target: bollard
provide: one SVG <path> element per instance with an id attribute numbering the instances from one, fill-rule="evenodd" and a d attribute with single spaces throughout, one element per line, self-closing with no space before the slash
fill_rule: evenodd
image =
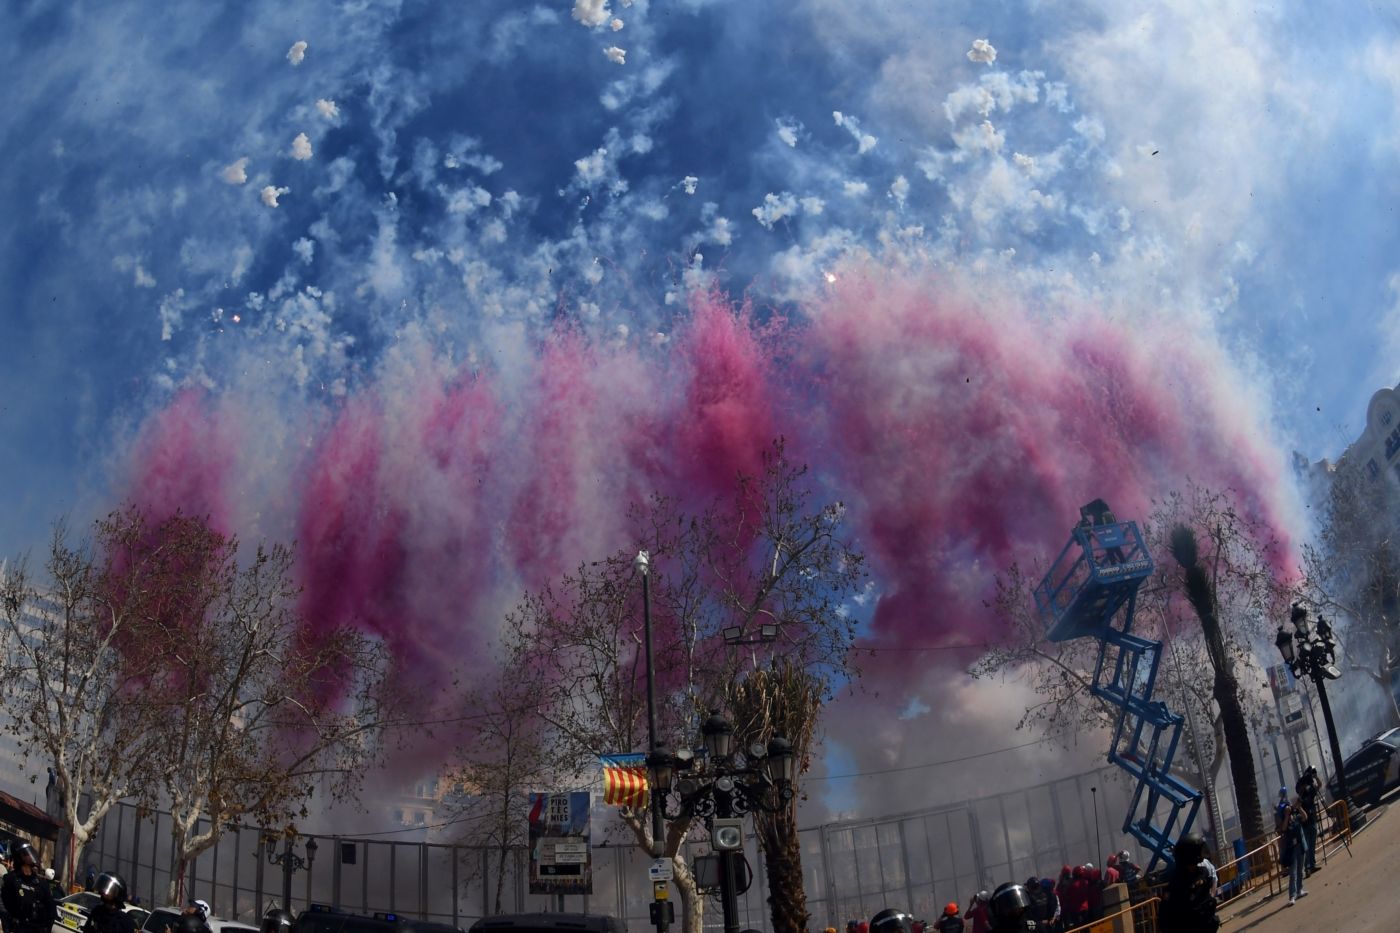
<path id="1" fill-rule="evenodd" d="M 1103 914 L 1105 918 L 1110 918 L 1112 933 L 1134 933 L 1135 927 L 1133 912 L 1125 912 L 1132 905 L 1127 885 L 1121 882 L 1104 887 L 1103 893 Z"/>

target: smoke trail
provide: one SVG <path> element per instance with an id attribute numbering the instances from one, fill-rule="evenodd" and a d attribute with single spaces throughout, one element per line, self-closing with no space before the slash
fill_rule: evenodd
<path id="1" fill-rule="evenodd" d="M 338 407 L 302 463 L 287 465 L 288 500 L 298 503 L 299 575 L 305 587 L 302 608 L 312 633 L 348 624 L 382 638 L 393 651 L 399 676 L 430 697 L 460 671 L 482 673 L 500 617 L 522 589 L 542 586 L 586 560 L 629 547 L 628 509 L 659 493 L 693 510 L 733 493 L 736 476 L 755 473 L 774 435 L 785 434 L 795 455 L 810 462 L 827 498 L 846 500 L 880 592 L 868 638 L 887 648 L 978 642 L 990 638 L 985 603 L 998 570 L 1054 555 L 1082 502 L 1103 495 L 1126 517 L 1143 517 L 1152 501 L 1186 480 L 1237 490 L 1238 505 L 1284 537 L 1287 497 L 1265 422 L 1220 346 L 1151 314 L 1114 318 L 1084 308 L 1051 313 L 955 279 L 856 264 L 824 298 L 765 325 L 713 295 L 697 301 L 669 341 L 603 339 L 569 327 L 544 336 L 533 351 L 466 366 L 421 342 L 387 355 L 379 373 Z M 155 508 L 227 509 L 225 484 L 238 447 L 188 392 L 151 417 L 137 449 L 136 487 L 160 491 L 142 500 Z M 902 702 L 925 691 L 927 673 L 888 653 L 866 672 L 881 684 L 905 684 Z M 313 413 L 266 411 L 258 419 L 321 423 Z"/>

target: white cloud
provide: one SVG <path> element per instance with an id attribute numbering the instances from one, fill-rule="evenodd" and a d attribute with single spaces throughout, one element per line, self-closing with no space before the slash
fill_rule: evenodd
<path id="1" fill-rule="evenodd" d="M 691 175 L 687 175 L 682 180 L 681 184 L 685 193 L 689 195 L 695 194 L 698 184 L 698 177 Z"/>
<path id="2" fill-rule="evenodd" d="M 977 39 L 972 43 L 972 47 L 967 53 L 967 58 L 972 62 L 990 65 L 996 60 L 997 52 L 987 39 Z"/>
<path id="3" fill-rule="evenodd" d="M 798 201 L 790 192 L 784 192 L 776 195 L 770 192 L 766 194 L 762 205 L 753 209 L 752 213 L 761 224 L 771 230 L 776 222 L 785 218 L 796 214 L 798 210 Z"/>
<path id="4" fill-rule="evenodd" d="M 798 134 L 803 128 L 802 123 L 792 118 L 779 118 L 775 120 L 777 127 L 777 134 L 780 140 L 790 147 L 796 147 L 798 140 Z"/>
<path id="5" fill-rule="evenodd" d="M 314 257 L 315 244 L 313 240 L 303 237 L 294 242 L 293 247 L 293 251 L 297 254 L 304 264 L 310 264 Z"/>
<path id="6" fill-rule="evenodd" d="M 454 191 L 448 200 L 447 209 L 450 214 L 473 214 L 478 210 L 489 206 L 492 201 L 492 195 L 479 185 Z"/>
<path id="7" fill-rule="evenodd" d="M 619 65 L 625 64 L 626 50 L 615 46 L 610 46 L 604 49 L 604 53 L 609 60 Z"/>
<path id="8" fill-rule="evenodd" d="M 1039 99 L 1040 83 L 1044 76 L 1042 71 L 1022 71 L 1013 76 L 1005 72 L 996 72 L 982 76 L 978 83 L 961 86 L 946 96 L 944 103 L 945 114 L 950 122 L 956 122 L 970 111 L 985 118 L 998 109 L 1005 111 L 1012 109 L 1017 103 L 1034 103 Z"/>
<path id="9" fill-rule="evenodd" d="M 312 147 L 308 137 L 304 132 L 298 134 L 294 139 L 290 150 L 290 154 L 293 159 L 300 161 L 305 161 L 312 158 Z"/>
<path id="10" fill-rule="evenodd" d="M 287 54 L 287 60 L 294 66 L 299 66 L 303 61 L 309 44 L 304 40 L 299 40 L 292 45 Z"/>
<path id="11" fill-rule="evenodd" d="M 799 202 L 804 213 L 813 216 L 818 216 L 824 214 L 825 202 L 821 197 L 809 196 L 801 198 Z"/>
<path id="12" fill-rule="evenodd" d="M 599 28 L 609 21 L 611 14 L 608 4 L 609 0 L 575 0 L 571 16 L 577 21 L 590 28 Z"/>
<path id="13" fill-rule="evenodd" d="M 833 116 L 836 126 L 845 128 L 858 143 L 858 154 L 864 154 L 875 148 L 878 142 L 877 136 L 862 133 L 856 117 L 849 116 L 840 111 L 833 111 Z"/>
<path id="14" fill-rule="evenodd" d="M 870 186 L 864 181 L 854 181 L 848 180 L 843 183 L 843 193 L 846 197 L 851 198 L 861 197 L 867 194 Z"/>
<path id="15" fill-rule="evenodd" d="M 316 101 L 315 106 L 319 114 L 326 119 L 335 120 L 339 115 L 339 108 L 336 102 L 331 99 L 323 98 Z"/>
<path id="16" fill-rule="evenodd" d="M 612 31 L 616 32 L 624 28 L 624 22 L 619 18 L 613 18 L 609 24 Z"/>
<path id="17" fill-rule="evenodd" d="M 139 287 L 152 288 L 157 284 L 155 279 L 146 271 L 142 265 L 138 262 L 135 266 L 134 271 L 134 284 Z"/>
<path id="18" fill-rule="evenodd" d="M 591 155 L 575 161 L 575 167 L 581 180 L 585 186 L 591 187 L 604 179 L 609 172 L 610 162 L 607 148 L 599 148 Z"/>
<path id="19" fill-rule="evenodd" d="M 889 195 L 895 201 L 897 206 L 902 209 L 905 206 L 910 188 L 910 184 L 905 176 L 899 174 L 889 188 Z"/>
<path id="20" fill-rule="evenodd" d="M 248 179 L 246 168 L 249 160 L 246 156 L 238 159 L 224 168 L 221 173 L 222 179 L 229 184 L 238 185 L 246 183 Z"/>
<path id="21" fill-rule="evenodd" d="M 732 244 L 733 236 L 732 225 L 728 218 L 716 216 L 705 236 L 706 240 L 720 246 L 728 246 Z"/>
<path id="22" fill-rule="evenodd" d="M 269 185 L 261 189 L 260 196 L 262 203 L 269 207 L 274 208 L 279 207 L 279 198 L 284 195 L 290 192 L 290 188 L 286 187 L 277 187 Z"/>
<path id="23" fill-rule="evenodd" d="M 161 324 L 161 341 L 168 341 L 172 339 L 175 328 L 180 324 L 183 314 L 186 309 L 185 291 L 181 288 L 164 296 L 158 307 L 158 314 Z"/>

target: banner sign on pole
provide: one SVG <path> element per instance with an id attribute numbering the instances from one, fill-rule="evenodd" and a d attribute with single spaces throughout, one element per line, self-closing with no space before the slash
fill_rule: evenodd
<path id="1" fill-rule="evenodd" d="M 529 820 L 530 870 L 529 893 L 534 894 L 592 894 L 592 873 L 590 839 L 591 798 L 588 791 L 554 794 L 530 793 Z"/>

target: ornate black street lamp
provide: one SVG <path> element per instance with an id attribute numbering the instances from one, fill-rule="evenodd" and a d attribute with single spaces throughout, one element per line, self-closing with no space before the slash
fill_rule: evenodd
<path id="1" fill-rule="evenodd" d="M 756 742 L 742 755 L 735 754 L 733 725 L 716 712 L 701 725 L 701 739 L 707 758 L 699 765 L 687 749 L 672 755 L 661 749 L 647 759 L 654 797 L 669 821 L 689 816 L 702 821 L 710 831 L 711 844 L 719 862 L 719 881 L 725 933 L 739 933 L 737 898 L 739 885 L 738 866 L 743 857 L 745 815 L 758 811 L 777 813 L 791 803 L 797 758 L 788 739 L 776 735 L 765 745 Z M 669 798 L 675 797 L 676 810 L 666 809 Z M 673 781 L 677 771 L 685 771 L 686 776 Z"/>
<path id="2" fill-rule="evenodd" d="M 273 835 L 264 836 L 265 855 L 269 864 L 282 867 L 283 876 L 282 909 L 290 910 L 292 877 L 296 870 L 309 870 L 313 863 L 318 846 L 315 837 L 309 837 L 304 847 L 305 857 L 296 854 L 293 849 L 293 844 L 297 834 L 289 831 L 284 837 L 284 847 L 281 853 L 276 852 L 277 837 Z"/>
<path id="3" fill-rule="evenodd" d="M 1359 824 L 1361 817 L 1351 802 L 1344 769 L 1344 764 L 1326 688 L 1326 681 L 1338 679 L 1341 674 L 1335 663 L 1336 642 L 1332 628 L 1325 618 L 1319 617 L 1315 627 L 1309 623 L 1307 609 L 1294 603 L 1290 619 L 1295 632 L 1290 632 L 1281 624 L 1276 639 L 1276 644 L 1285 662 L 1296 677 L 1311 679 L 1315 685 L 1325 721 L 1337 782 L 1337 799 L 1346 801 L 1348 811 L 1353 814 L 1353 825 Z"/>

